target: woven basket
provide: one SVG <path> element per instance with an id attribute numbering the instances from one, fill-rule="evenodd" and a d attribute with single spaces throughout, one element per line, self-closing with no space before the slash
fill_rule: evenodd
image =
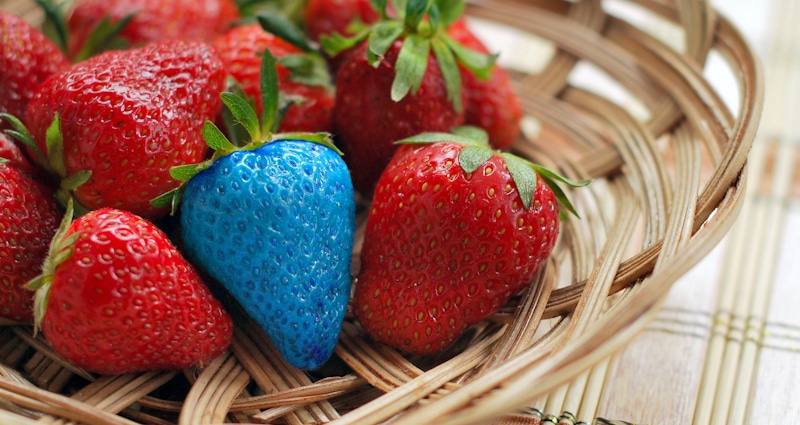
<path id="1" fill-rule="evenodd" d="M 467 9 L 478 28 L 494 28 L 520 52 L 503 51 L 529 119 L 524 137 L 515 144 L 515 150 L 574 179 L 594 178 L 592 185 L 569 193 L 583 219 L 566 221 L 553 257 L 539 279 L 492 318 L 475 327 L 447 352 L 434 357 L 410 358 L 366 340 L 353 320 L 347 319 L 333 362 L 311 375 L 291 368 L 278 356 L 266 337 L 240 312 L 232 312 L 238 323 L 231 351 L 199 370 L 96 377 L 65 362 L 26 326 L 0 325 L 0 423 L 172 424 L 277 423 L 397 424 L 537 423 L 542 419 L 531 403 L 621 349 L 649 323 L 672 284 L 710 252 L 729 230 L 742 204 L 748 154 L 758 123 L 763 97 L 760 66 L 736 29 L 704 0 L 561 1 L 553 0 L 474 0 Z M 736 83 L 738 97 L 727 104 L 702 71 L 711 58 L 721 59 Z M 36 23 L 42 18 L 31 1 L 4 0 L 0 6 Z M 620 13 L 620 5 L 636 13 Z M 660 22 L 659 26 L 641 24 L 652 20 Z"/>

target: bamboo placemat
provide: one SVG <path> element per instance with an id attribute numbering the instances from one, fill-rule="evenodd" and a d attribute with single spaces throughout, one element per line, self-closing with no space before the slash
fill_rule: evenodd
<path id="1" fill-rule="evenodd" d="M 796 258 L 796 244 L 800 236 L 800 98 L 800 1 L 778 0 L 760 2 L 723 0 L 713 6 L 733 20 L 749 38 L 764 67 L 766 92 L 762 123 L 750 157 L 746 201 L 736 225 L 720 246 L 674 286 L 659 313 L 645 332 L 635 339 L 627 348 L 572 383 L 542 399 L 538 410 L 557 423 L 571 423 L 561 412 L 570 412 L 577 420 L 589 423 L 682 424 L 787 424 L 800 422 L 800 309 L 800 265 Z"/>

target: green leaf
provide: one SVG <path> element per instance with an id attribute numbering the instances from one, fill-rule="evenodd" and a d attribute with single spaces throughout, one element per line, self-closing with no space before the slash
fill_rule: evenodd
<path id="1" fill-rule="evenodd" d="M 331 75 L 328 70 L 328 66 L 324 59 L 320 55 L 312 54 L 294 54 L 292 55 L 287 55 L 277 59 L 277 63 L 290 70 L 289 78 L 294 82 L 312 86 L 319 86 L 329 88 L 333 87 Z"/>
<path id="2" fill-rule="evenodd" d="M 453 104 L 455 110 L 460 113 L 463 109 L 462 86 L 461 72 L 457 63 L 454 55 L 444 42 L 437 38 L 431 39 L 431 46 L 436 57 L 445 83 L 448 100 Z"/>
<path id="3" fill-rule="evenodd" d="M 34 298 L 34 335 L 41 328 L 41 324 L 44 318 L 49 298 L 50 289 L 56 267 L 72 254 L 74 243 L 80 235 L 77 231 L 68 236 L 66 236 L 74 216 L 74 208 L 73 201 L 70 197 L 66 205 L 66 210 L 58 229 L 51 240 L 47 256 L 42 265 L 42 273 L 27 283 L 25 287 L 36 291 Z"/>
<path id="4" fill-rule="evenodd" d="M 163 194 L 155 198 L 150 201 L 151 206 L 158 208 L 163 208 L 170 207 L 170 215 L 173 215 L 177 212 L 181 197 L 185 186 L 182 183 L 179 187 Z"/>
<path id="5" fill-rule="evenodd" d="M 396 72 L 391 91 L 391 99 L 398 102 L 404 98 L 409 92 L 416 93 L 421 85 L 427 67 L 429 54 L 431 49 L 430 44 L 430 40 L 416 35 L 408 35 L 405 40 L 400 50 L 397 61 L 395 65 Z"/>
<path id="6" fill-rule="evenodd" d="M 74 62 L 80 62 L 98 53 L 109 50 L 126 48 L 129 44 L 126 40 L 119 37 L 120 32 L 135 18 L 135 12 L 125 16 L 120 20 L 116 22 L 112 22 L 109 16 L 104 17 L 92 30 L 89 36 L 81 47 L 80 51 L 73 59 Z"/>
<path id="7" fill-rule="evenodd" d="M 319 41 L 322 49 L 325 53 L 331 56 L 336 56 L 342 52 L 351 49 L 371 35 L 371 28 L 366 28 L 350 37 L 344 36 L 338 33 L 333 33 L 329 35 L 320 37 Z"/>
<path id="8" fill-rule="evenodd" d="M 281 15 L 276 13 L 262 13 L 256 17 L 262 28 L 306 52 L 310 52 L 316 50 L 309 44 L 305 35 L 292 21 Z"/>
<path id="9" fill-rule="evenodd" d="M 468 125 L 464 125 L 455 128 L 452 130 L 453 134 L 467 138 L 472 140 L 481 145 L 489 146 L 489 137 L 487 131 L 482 128 L 475 126 Z"/>
<path id="10" fill-rule="evenodd" d="M 445 142 L 449 142 L 467 146 L 485 146 L 485 144 L 470 138 L 455 134 L 440 132 L 425 132 L 406 138 L 399 140 L 393 143 L 400 145 L 404 144 L 417 145 Z"/>
<path id="11" fill-rule="evenodd" d="M 58 46 L 60 50 L 66 54 L 69 54 L 68 45 L 68 36 L 69 32 L 67 26 L 64 10 L 69 9 L 70 1 L 36 0 L 37 5 L 41 8 L 45 15 L 45 19 L 42 28 L 43 33 Z"/>
<path id="12" fill-rule="evenodd" d="M 439 20 L 442 27 L 447 27 L 463 16 L 466 8 L 466 4 L 465 0 L 435 0 L 435 5 L 440 13 Z"/>
<path id="13" fill-rule="evenodd" d="M 240 124 L 248 133 L 253 141 L 261 137 L 261 132 L 257 115 L 253 107 L 246 99 L 239 95 L 228 92 L 224 92 L 220 95 L 225 106 L 231 114 L 234 120 Z"/>
<path id="14" fill-rule="evenodd" d="M 267 48 L 263 53 L 261 72 L 261 82 L 263 114 L 261 121 L 261 128 L 271 133 L 277 126 L 279 122 L 278 111 L 280 99 L 279 94 L 279 84 L 275 58 Z M 253 138 L 254 142 L 258 140 L 262 137 Z"/>
<path id="15" fill-rule="evenodd" d="M 382 19 L 386 19 L 388 18 L 387 11 L 387 0 L 370 0 L 370 3 L 374 9 L 378 12 Z"/>
<path id="16" fill-rule="evenodd" d="M 531 164 L 531 167 L 544 178 L 544 176 L 555 182 L 558 182 L 574 188 L 585 187 L 593 181 L 591 179 L 583 180 L 577 182 L 569 179 L 547 168 L 541 166 L 537 164 Z"/>
<path id="17" fill-rule="evenodd" d="M 434 2 L 433 2 L 427 13 L 428 17 L 427 21 L 417 29 L 417 32 L 421 34 L 425 33 L 432 35 L 437 33 L 442 26 L 441 21 L 441 14 L 438 5 Z"/>
<path id="18" fill-rule="evenodd" d="M 89 170 L 82 170 L 63 179 L 60 184 L 60 187 L 65 190 L 71 192 L 75 190 L 82 185 L 89 181 L 93 173 Z"/>
<path id="19" fill-rule="evenodd" d="M 576 182 L 566 178 L 558 174 L 553 171 L 536 164 L 531 164 L 531 166 L 540 176 L 545 183 L 550 187 L 559 203 L 570 213 L 579 218 L 580 217 L 573 205 L 560 186 L 559 183 L 575 188 L 583 187 L 591 183 L 591 180 L 584 180 Z"/>
<path id="20" fill-rule="evenodd" d="M 205 168 L 207 168 L 204 162 L 199 164 L 188 164 L 184 165 L 174 166 L 170 168 L 170 176 L 174 179 L 178 181 L 188 181 L 196 175 Z"/>
<path id="21" fill-rule="evenodd" d="M 280 133 L 276 135 L 274 141 L 285 140 L 301 140 L 322 145 L 331 149 L 339 155 L 344 156 L 343 152 L 334 144 L 333 139 L 330 133 L 322 132 L 315 133 L 299 132 L 289 132 L 287 133 Z"/>
<path id="22" fill-rule="evenodd" d="M 491 70 L 495 64 L 497 58 L 497 54 L 488 54 L 476 51 L 466 47 L 456 41 L 451 37 L 444 33 L 440 33 L 437 37 L 441 39 L 450 49 L 456 57 L 457 61 L 462 64 L 470 70 L 477 76 L 482 79 L 488 79 Z"/>
<path id="23" fill-rule="evenodd" d="M 64 156 L 63 138 L 62 136 L 59 113 L 55 113 L 53 120 L 51 124 L 46 131 L 47 161 L 53 171 L 59 176 L 63 178 L 67 176 L 68 173 Z"/>
<path id="24" fill-rule="evenodd" d="M 433 0 L 408 0 L 405 11 L 404 24 L 407 30 L 412 32 L 416 32 L 420 24 L 433 3 Z"/>
<path id="25" fill-rule="evenodd" d="M 0 113 L 0 119 L 5 119 L 13 128 L 13 130 L 5 130 L 6 133 L 13 137 L 28 148 L 35 156 L 34 160 L 39 164 L 49 170 L 49 165 L 45 156 L 41 151 L 27 128 L 21 120 L 11 114 L 5 113 Z"/>
<path id="26" fill-rule="evenodd" d="M 395 21 L 384 21 L 374 25 L 370 34 L 369 34 L 367 54 L 369 63 L 376 67 L 380 64 L 385 54 L 395 41 L 399 37 L 403 34 L 404 29 L 402 23 Z"/>
<path id="27" fill-rule="evenodd" d="M 500 154 L 506 161 L 506 165 L 516 186 L 525 210 L 530 210 L 531 205 L 537 182 L 537 175 L 531 166 L 530 162 L 517 156 L 505 153 Z"/>
<path id="28" fill-rule="evenodd" d="M 482 146 L 466 146 L 459 154 L 459 163 L 466 173 L 472 173 L 492 157 L 494 153 L 491 148 Z"/>
<path id="29" fill-rule="evenodd" d="M 204 138 L 208 146 L 214 151 L 231 152 L 235 150 L 235 146 L 231 143 L 222 131 L 211 121 L 206 121 L 203 127 L 202 132 Z"/>
<path id="30" fill-rule="evenodd" d="M 226 107 L 224 107 L 221 114 L 225 130 L 228 137 L 232 144 L 239 147 L 243 146 L 250 141 L 250 136 L 246 129 L 236 120 L 230 110 Z M 235 79 L 229 76 L 227 79 L 225 91 L 239 96 L 246 99 L 251 106 L 252 107 L 254 100 L 246 95 L 241 87 Z"/>

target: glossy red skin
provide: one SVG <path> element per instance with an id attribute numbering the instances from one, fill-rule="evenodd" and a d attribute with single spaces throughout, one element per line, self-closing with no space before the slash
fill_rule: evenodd
<path id="1" fill-rule="evenodd" d="M 235 0 L 80 0 L 69 14 L 67 25 L 70 32 L 70 51 L 73 56 L 78 52 L 96 25 L 107 15 L 115 23 L 131 13 L 136 13 L 135 17 L 122 31 L 120 36 L 125 39 L 135 48 L 149 42 L 180 39 L 210 42 L 215 37 L 227 30 L 240 17 Z"/>
<path id="2" fill-rule="evenodd" d="M 353 309 L 367 336 L 407 353 L 419 355 L 436 353 L 452 344 L 466 329 L 490 316 L 532 281 L 545 264 L 559 235 L 559 217 L 555 198 L 551 190 L 540 181 L 534 193 L 531 210 L 526 211 L 501 157 L 495 155 L 468 177 L 461 167 L 456 156 L 463 147 L 455 144 L 441 143 L 421 147 L 403 146 L 397 153 L 378 184 L 366 225 L 360 268 L 355 285 Z"/>
<path id="3" fill-rule="evenodd" d="M 42 82 L 55 73 L 71 65 L 68 58 L 48 39 L 38 30 L 17 16 L 4 12 L 0 12 L 0 112 L 8 113 L 22 119 L 27 105 Z M 0 120 L 0 129 L 11 127 L 4 120 Z"/>
<path id="4" fill-rule="evenodd" d="M 152 199 L 178 186 L 178 182 L 168 174 L 172 166 L 201 162 L 209 150 L 200 132 L 206 120 L 213 119 L 221 110 L 220 94 L 224 88 L 225 78 L 224 68 L 212 46 L 200 42 L 166 41 L 135 50 L 107 52 L 80 63 L 46 81 L 28 105 L 25 120 L 41 151 L 46 152 L 45 134 L 56 112 L 60 115 L 66 163 L 69 174 L 90 169 L 93 177 L 74 192 L 77 201 L 90 210 L 105 207 L 124 209 L 149 219 L 161 218 L 169 211 L 165 208 L 158 209 L 149 205 Z"/>
<path id="5" fill-rule="evenodd" d="M 37 168 L 33 166 L 23 152 L 10 137 L 4 133 L 0 133 L 0 157 L 8 160 L 10 165 L 31 175 L 37 172 Z"/>
<path id="6" fill-rule="evenodd" d="M 194 267 L 185 260 L 163 232 L 147 221 L 122 210 L 103 208 L 77 218 L 69 227 L 68 234 L 80 234 L 68 259 L 56 267 L 42 328 L 44 334 L 58 353 L 76 365 L 94 373 L 109 375 L 156 370 L 179 370 L 209 362 L 227 349 L 231 341 L 233 325 L 230 317 L 203 282 Z"/>
<path id="7" fill-rule="evenodd" d="M 266 31 L 258 24 L 249 24 L 233 28 L 215 40 L 214 45 L 229 75 L 237 81 L 246 96 L 252 99 L 260 99 L 262 95 L 261 80 L 262 52 L 266 49 L 277 58 L 304 53 L 301 49 Z M 280 90 L 284 96 L 292 96 L 301 102 L 288 107 L 278 129 L 283 132 L 294 131 L 308 131 L 315 132 L 330 131 L 334 98 L 332 91 L 322 86 L 309 86 L 290 80 L 290 70 L 280 64 L 276 64 Z M 264 109 L 259 102 L 255 102 L 256 111 L 260 116 Z"/>
<path id="8" fill-rule="evenodd" d="M 307 85 L 290 81 L 283 81 L 280 89 L 283 95 L 298 102 L 289 107 L 282 118 L 278 131 L 283 132 L 332 132 L 332 119 L 335 99 L 333 91 L 329 87 Z"/>
<path id="9" fill-rule="evenodd" d="M 43 261 L 47 254 L 50 242 L 59 225 L 62 214 L 51 190 L 33 179 L 28 173 L 6 163 L 0 165 L 0 317 L 22 322 L 32 322 L 32 302 L 33 292 L 24 287 L 28 281 L 40 274 Z"/>
<path id="10" fill-rule="evenodd" d="M 390 96 L 395 73 L 394 65 L 403 40 L 397 40 L 386 53 L 384 60 L 376 68 L 368 63 L 364 43 L 349 57 L 336 76 L 336 96 L 333 117 L 333 128 L 338 140 L 338 145 L 344 153 L 344 158 L 351 170 L 354 186 L 363 196 L 371 197 L 375 184 L 397 148 L 394 142 L 423 132 L 440 131 L 447 132 L 464 122 L 464 112 L 456 110 L 447 97 L 445 84 L 434 55 L 430 53 L 424 78 L 417 94 L 410 93 L 399 102 L 393 101 Z"/>
<path id="11" fill-rule="evenodd" d="M 511 83 L 507 70 L 496 64 L 492 69 L 488 79 L 480 79 L 472 72 L 461 65 L 462 82 L 466 98 L 466 109 L 465 120 L 467 124 L 483 128 L 489 133 L 490 144 L 495 148 L 504 150 L 508 149 L 519 136 L 523 114 L 522 108 L 517 94 Z M 455 40 L 464 46 L 483 53 L 490 53 L 485 45 L 469 28 L 465 20 L 461 18 L 448 28 L 447 33 Z"/>

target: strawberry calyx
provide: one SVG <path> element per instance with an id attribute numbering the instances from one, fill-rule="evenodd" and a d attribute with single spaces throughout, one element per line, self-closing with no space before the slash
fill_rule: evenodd
<path id="1" fill-rule="evenodd" d="M 46 130 L 45 139 L 46 151 L 42 152 L 30 132 L 21 120 L 14 116 L 6 113 L 0 113 L 0 118 L 4 119 L 11 124 L 12 129 L 6 129 L 7 133 L 28 148 L 37 163 L 46 171 L 59 177 L 60 181 L 59 187 L 56 191 L 56 198 L 62 206 L 66 206 L 73 198 L 73 192 L 92 177 L 91 170 L 81 170 L 70 174 L 67 168 L 64 153 L 63 138 L 61 130 L 61 122 L 59 114 L 55 112 L 51 125 Z M 89 210 L 74 200 L 74 208 L 78 215 L 83 215 Z"/>
<path id="2" fill-rule="evenodd" d="M 35 0 L 45 14 L 45 20 L 42 26 L 44 34 L 50 39 L 69 57 L 75 62 L 80 62 L 103 51 L 126 48 L 130 45 L 127 40 L 119 36 L 123 29 L 128 26 L 135 16 L 135 13 L 131 13 L 116 21 L 112 21 L 109 16 L 103 17 L 92 30 L 89 36 L 76 54 L 72 55 L 69 46 L 69 32 L 64 8 L 72 2 L 62 1 L 58 2 L 51 0 Z"/>
<path id="3" fill-rule="evenodd" d="M 269 50 L 265 49 L 262 62 L 261 79 L 263 114 L 259 118 L 254 107 L 242 94 L 226 91 L 221 94 L 222 101 L 225 106 L 226 114 L 233 122 L 227 124 L 230 133 L 236 133 L 235 129 L 231 129 L 231 124 L 235 124 L 237 128 L 245 129 L 246 141 L 239 140 L 235 145 L 215 123 L 209 120 L 205 122 L 202 130 L 203 138 L 213 153 L 210 158 L 200 163 L 175 166 L 170 169 L 170 176 L 181 183 L 178 187 L 151 200 L 151 205 L 157 208 L 170 207 L 172 216 L 177 211 L 186 183 L 196 175 L 210 167 L 216 160 L 237 151 L 255 150 L 270 143 L 282 140 L 300 140 L 323 145 L 333 150 L 340 155 L 344 154 L 334 145 L 331 134 L 323 132 L 316 133 L 298 132 L 276 133 L 280 119 L 288 104 L 281 105 L 281 100 L 279 95 L 277 71 L 275 66 L 276 60 Z"/>
<path id="4" fill-rule="evenodd" d="M 429 55 L 433 52 L 441 71 L 445 83 L 448 99 L 457 111 L 463 111 L 461 74 L 459 64 L 464 66 L 480 78 L 486 79 L 497 59 L 497 54 L 486 54 L 467 48 L 448 35 L 445 30 L 462 16 L 466 6 L 464 0 L 400 0 L 393 2 L 392 9 L 398 12 L 396 18 L 388 12 L 389 5 L 386 0 L 371 0 L 372 5 L 379 13 L 381 17 L 379 21 L 350 37 L 345 37 L 339 34 L 323 36 L 320 40 L 323 50 L 330 55 L 334 56 L 365 41 L 367 45 L 368 62 L 377 68 L 386 53 L 396 40 L 402 39 L 403 43 L 395 65 L 396 73 L 391 90 L 391 99 L 398 103 L 410 93 L 415 94 L 419 89 L 426 71 Z"/>
<path id="5" fill-rule="evenodd" d="M 295 82 L 315 86 L 322 86 L 332 90 L 333 88 L 326 61 L 317 47 L 313 46 L 302 30 L 293 22 L 281 14 L 277 13 L 260 13 L 256 18 L 263 29 L 300 49 L 304 53 L 288 55 L 276 59 L 278 63 L 290 70 L 289 78 Z"/>
<path id="6" fill-rule="evenodd" d="M 50 291 L 55 274 L 56 268 L 70 257 L 74 250 L 74 244 L 81 235 L 77 232 L 67 234 L 75 212 L 72 199 L 67 201 L 66 211 L 58 229 L 50 243 L 48 254 L 45 259 L 42 266 L 42 273 L 26 283 L 26 288 L 32 291 L 35 291 L 33 312 L 34 316 L 34 335 L 38 332 L 44 319 L 49 298 Z"/>
<path id="7" fill-rule="evenodd" d="M 493 156 L 498 155 L 503 158 L 510 175 L 516 186 L 522 203 L 526 211 L 530 210 L 539 177 L 552 190 L 558 202 L 570 213 L 576 217 L 581 218 L 561 186 L 562 184 L 573 188 L 583 187 L 589 184 L 592 180 L 573 181 L 547 168 L 512 153 L 492 149 L 488 142 L 488 135 L 484 130 L 473 126 L 462 126 L 454 129 L 452 133 L 434 132 L 423 133 L 397 141 L 396 144 L 420 145 L 445 142 L 458 144 L 465 147 L 459 152 L 458 160 L 460 165 L 465 172 L 470 174 L 476 170 Z"/>

